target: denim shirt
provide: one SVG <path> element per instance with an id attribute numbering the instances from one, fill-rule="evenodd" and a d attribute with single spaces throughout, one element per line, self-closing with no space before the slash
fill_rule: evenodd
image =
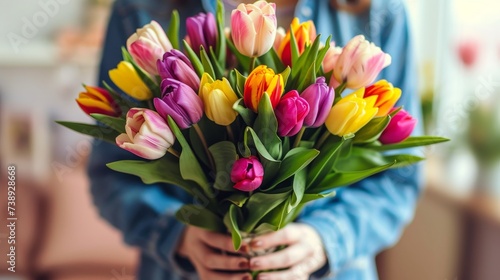
<path id="1" fill-rule="evenodd" d="M 389 170 L 339 190 L 335 197 L 316 201 L 305 207 L 297 222 L 309 224 L 318 232 L 322 240 L 328 259 L 327 265 L 313 275 L 311 279 L 360 279 L 369 280 L 378 278 L 374 258 L 376 254 L 397 241 L 405 225 L 411 221 L 417 199 L 421 191 L 419 166 Z M 110 161 L 135 158 L 132 154 L 107 143 L 95 141 L 88 168 L 94 202 L 103 218 L 122 232 L 125 243 L 141 248 L 141 261 L 137 276 L 142 280 L 171 279 L 197 279 L 195 272 L 180 265 L 175 255 L 176 246 L 185 226 L 175 219 L 174 214 L 181 205 L 190 201 L 189 197 L 176 186 L 158 185 L 145 185 L 138 178 L 112 171 L 104 165 Z M 392 64 L 379 75 L 403 90 L 403 94 L 398 105 L 402 105 L 416 118 L 420 119 L 419 104 L 417 93 L 416 74 L 406 10 L 402 0 L 371 0 L 371 9 L 360 15 L 353 15 L 332 9 L 328 0 L 300 0 L 294 14 L 302 20 L 314 20 L 318 32 L 325 35 L 332 34 L 337 46 L 343 46 L 355 35 L 362 34 L 392 56 Z M 164 26 L 168 25 L 171 9 L 177 8 L 182 18 L 203 11 L 214 11 L 215 0 L 117 0 L 114 4 L 107 32 L 100 69 L 100 80 L 109 82 L 108 71 L 116 66 L 121 59 L 120 47 L 125 45 L 126 40 L 136 29 L 154 19 Z M 418 127 L 413 134 L 420 134 L 422 127 Z M 186 31 L 181 23 L 181 34 Z"/>

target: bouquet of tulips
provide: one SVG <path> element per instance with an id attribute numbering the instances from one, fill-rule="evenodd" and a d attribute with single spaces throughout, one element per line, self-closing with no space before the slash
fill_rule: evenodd
<path id="1" fill-rule="evenodd" d="M 182 222 L 210 230 L 231 233 L 235 249 L 239 248 L 243 237 L 278 230 L 294 220 L 308 202 L 335 195 L 334 189 L 351 184 L 385 170 L 415 163 L 423 159 L 410 154 L 384 153 L 386 151 L 432 144 L 447 140 L 439 137 L 409 137 L 417 121 L 403 109 L 394 107 L 402 91 L 385 80 L 374 82 L 379 72 L 391 62 L 390 56 L 361 36 L 356 36 L 342 48 L 333 46 L 328 37 L 323 43 L 312 22 L 301 22 L 294 18 L 287 33 L 277 28 L 275 4 L 264 1 L 240 5 L 232 11 L 230 28 L 225 28 L 223 4 L 219 1 L 216 14 L 199 14 L 186 20 L 187 37 L 181 42 L 179 38 L 179 16 L 175 10 L 166 31 L 154 20 L 131 35 L 122 51 L 124 60 L 108 73 L 116 88 L 104 83 L 105 88 L 87 86 L 77 99 L 78 105 L 99 123 L 95 125 L 69 122 L 58 122 L 71 129 L 111 142 L 144 159 L 113 162 L 107 166 L 116 171 L 139 176 L 145 184 L 163 183 L 182 188 L 193 197 L 193 203 L 182 206 L 175 216 Z"/>

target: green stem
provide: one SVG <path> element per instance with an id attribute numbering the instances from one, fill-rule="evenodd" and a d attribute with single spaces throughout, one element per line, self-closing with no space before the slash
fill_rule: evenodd
<path id="1" fill-rule="evenodd" d="M 346 88 L 346 82 L 344 82 L 338 86 L 335 90 L 335 102 L 336 100 L 341 98 L 341 95 Z"/>
<path id="2" fill-rule="evenodd" d="M 327 129 L 318 141 L 315 146 L 315 148 L 319 150 L 331 134 Z"/>
<path id="3" fill-rule="evenodd" d="M 257 58 L 258 57 L 252 57 L 250 63 L 249 75 L 253 70 L 254 70 Z"/>
<path id="4" fill-rule="evenodd" d="M 229 126 L 226 126 L 226 128 L 228 135 L 230 141 L 234 143 L 235 141 L 233 130 L 232 131 L 231 125 L 227 125 Z"/>
<path id="5" fill-rule="evenodd" d="M 302 127 L 295 139 L 293 146 L 293 148 L 298 147 L 303 136 L 306 128 L 304 127 Z"/>
<path id="6" fill-rule="evenodd" d="M 215 171 L 215 165 L 214 160 L 208 148 L 208 146 L 206 140 L 202 131 L 198 124 L 193 124 L 193 126 L 201 141 L 204 148 L 206 154 L 209 160 L 211 169 Z"/>

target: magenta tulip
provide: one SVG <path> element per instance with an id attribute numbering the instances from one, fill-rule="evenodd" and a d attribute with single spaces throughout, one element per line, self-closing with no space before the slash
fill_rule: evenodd
<path id="1" fill-rule="evenodd" d="M 255 190 L 260 187 L 262 183 L 264 174 L 264 170 L 262 165 L 259 161 L 256 156 L 251 156 L 248 158 L 241 158 L 236 161 L 233 166 L 231 173 L 231 181 L 236 184 L 233 187 L 238 190 L 246 192 L 250 192 Z"/>
<path id="2" fill-rule="evenodd" d="M 199 96 L 195 93 L 191 87 L 179 81 L 168 78 L 163 80 L 161 84 L 162 94 L 161 98 L 154 98 L 154 105 L 159 114 L 166 119 L 168 115 L 171 116 L 176 123 L 181 129 L 185 129 L 198 122 L 203 115 L 203 103 Z"/>
<path id="3" fill-rule="evenodd" d="M 316 82 L 308 87 L 302 92 L 301 97 L 305 99 L 309 103 L 310 110 L 304 120 L 304 125 L 310 127 L 318 127 L 323 125 L 332 107 L 335 95 L 333 88 L 329 87 L 326 83 L 326 79 L 323 77 L 319 77 Z"/>
<path id="4" fill-rule="evenodd" d="M 384 144 L 392 144 L 401 142 L 408 138 L 411 134 L 417 123 L 417 119 L 413 118 L 406 110 L 401 110 L 391 119 L 389 124 L 380 136 L 379 141 Z"/>
<path id="5" fill-rule="evenodd" d="M 199 13 L 198 15 L 191 17 L 187 18 L 186 22 L 187 36 L 187 41 L 195 52 L 199 53 L 201 45 L 208 53 L 211 46 L 215 50 L 216 45 L 218 38 L 217 27 L 215 18 L 213 14 L 209 13 Z"/>
<path id="6" fill-rule="evenodd" d="M 304 98 L 300 97 L 296 90 L 293 90 L 286 94 L 285 94 L 279 102 L 275 110 L 275 114 L 278 122 L 278 132 L 279 136 L 292 136 L 297 134 L 303 126 L 304 120 L 310 110 L 309 104 Z"/>
<path id="7" fill-rule="evenodd" d="M 162 60 L 157 60 L 157 66 L 160 77 L 163 79 L 171 78 L 172 79 L 177 80 L 189 86 L 196 92 L 198 92 L 200 80 L 188 58 L 181 52 L 173 48 L 171 51 L 165 53 Z"/>
<path id="8" fill-rule="evenodd" d="M 141 108 L 133 108 L 128 111 L 126 121 L 125 133 L 120 134 L 116 139 L 116 143 L 119 147 L 128 151 L 140 157 L 152 160 L 160 158 L 165 155 L 168 149 L 174 144 L 175 138 L 170 128 L 159 114 L 152 110 Z"/>

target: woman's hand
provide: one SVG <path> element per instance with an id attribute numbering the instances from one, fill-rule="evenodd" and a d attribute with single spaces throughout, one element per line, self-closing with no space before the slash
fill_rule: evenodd
<path id="1" fill-rule="evenodd" d="M 317 232 L 309 225 L 297 223 L 292 223 L 281 230 L 254 238 L 250 244 L 251 250 L 257 251 L 284 245 L 288 245 L 285 249 L 269 254 L 257 257 L 253 257 L 250 261 L 250 267 L 252 271 L 262 271 L 288 268 L 286 270 L 271 272 L 260 273 L 257 279 L 262 280 L 276 280 L 280 279 L 295 280 L 309 279 L 310 275 L 325 265 L 326 261 L 326 256 L 324 251 L 322 242 Z"/>
<path id="2" fill-rule="evenodd" d="M 248 280 L 252 279 L 250 273 L 246 272 L 241 272 L 249 269 L 249 260 L 242 256 L 235 255 L 233 244 L 230 236 L 207 231 L 193 226 L 187 226 L 177 251 L 178 255 L 183 257 L 189 259 L 195 268 L 201 280 L 211 280 L 215 279 L 226 280 Z M 224 254 L 221 252 L 227 252 L 232 254 Z"/>

